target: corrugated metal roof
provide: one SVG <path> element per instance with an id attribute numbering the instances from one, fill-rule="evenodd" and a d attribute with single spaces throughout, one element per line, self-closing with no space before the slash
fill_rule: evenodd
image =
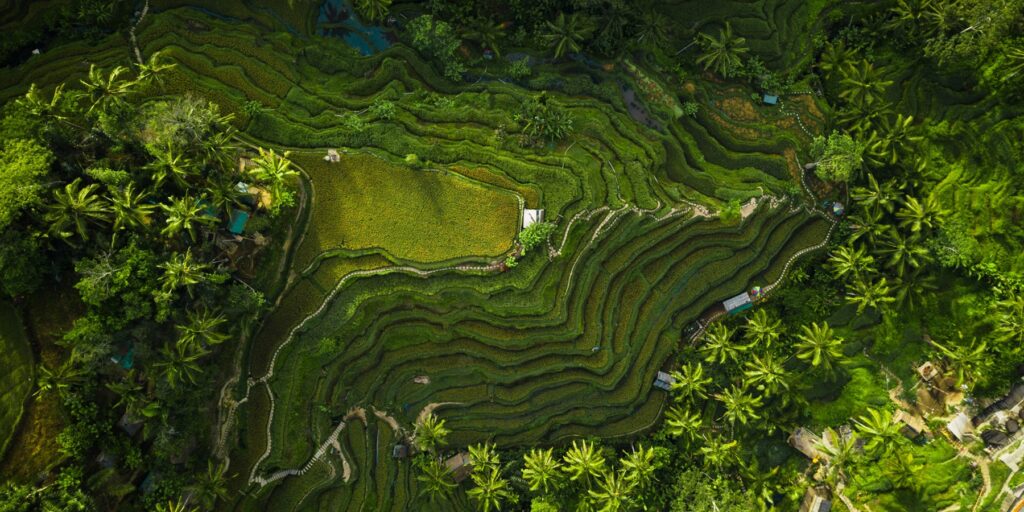
<path id="1" fill-rule="evenodd" d="M 751 304 L 751 298 L 749 293 L 745 292 L 724 301 L 723 305 L 727 311 L 732 311 L 748 304 Z"/>

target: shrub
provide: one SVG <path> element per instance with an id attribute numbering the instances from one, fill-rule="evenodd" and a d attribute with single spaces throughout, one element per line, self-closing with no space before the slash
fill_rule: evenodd
<path id="1" fill-rule="evenodd" d="M 396 115 L 397 111 L 395 103 L 389 100 L 380 99 L 376 99 L 369 108 L 369 113 L 377 119 L 384 120 L 390 120 Z"/>
<path id="2" fill-rule="evenodd" d="M 522 254 L 526 254 L 530 250 L 545 241 L 554 230 L 555 224 L 548 222 L 538 222 L 526 227 L 519 235 L 519 239 L 523 249 Z"/>
<path id="3" fill-rule="evenodd" d="M 573 131 L 573 118 L 568 111 L 542 93 L 538 98 L 529 100 L 524 103 L 521 111 L 512 118 L 521 126 L 524 134 L 534 141 L 541 140 L 553 142 L 563 139 Z"/>
<path id="4" fill-rule="evenodd" d="M 531 75 L 532 71 L 528 64 L 528 59 L 526 57 L 510 62 L 506 68 L 506 74 L 512 79 L 517 80 L 525 78 Z"/>

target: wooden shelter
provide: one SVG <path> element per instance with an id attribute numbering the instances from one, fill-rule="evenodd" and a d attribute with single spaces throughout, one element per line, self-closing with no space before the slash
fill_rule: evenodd
<path id="1" fill-rule="evenodd" d="M 799 451 L 808 458 L 813 460 L 828 459 L 827 455 L 821 452 L 820 447 L 823 442 L 822 438 L 809 430 L 799 426 L 788 438 L 788 443 L 795 449 Z"/>
<path id="2" fill-rule="evenodd" d="M 466 479 L 470 474 L 472 470 L 472 465 L 469 453 L 465 451 L 462 451 L 449 458 L 444 461 L 446 468 L 451 472 L 453 481 L 458 483 Z"/>

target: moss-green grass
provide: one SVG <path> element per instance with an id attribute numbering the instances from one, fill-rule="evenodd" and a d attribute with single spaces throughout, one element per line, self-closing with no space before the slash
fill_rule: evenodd
<path id="1" fill-rule="evenodd" d="M 34 374 L 33 355 L 20 317 L 14 307 L 5 302 L 0 302 L 0 370 L 0 432 L 0 455 L 4 454 L 22 416 L 25 402 L 32 388 Z"/>
<path id="2" fill-rule="evenodd" d="M 510 250 L 519 224 L 519 201 L 514 193 L 470 179 L 452 172 L 419 170 L 389 162 L 369 154 L 344 155 L 340 162 L 332 164 L 323 161 L 320 154 L 301 153 L 292 157 L 310 174 L 315 198 L 309 227 L 300 252 L 300 262 L 330 249 L 366 250 L 378 249 L 397 259 L 421 263 L 434 263 L 473 256 L 492 258 Z"/>

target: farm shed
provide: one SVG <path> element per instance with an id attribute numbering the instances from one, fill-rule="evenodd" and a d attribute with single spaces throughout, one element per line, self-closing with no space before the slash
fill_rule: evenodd
<path id="1" fill-rule="evenodd" d="M 806 491 L 798 512 L 829 512 L 831 509 L 831 501 L 829 498 L 829 493 L 827 489 L 819 487 L 810 487 Z"/>
<path id="2" fill-rule="evenodd" d="M 535 223 L 539 223 L 544 221 L 544 209 L 525 209 L 524 207 L 522 215 L 522 228 L 524 229 Z"/>
<path id="3" fill-rule="evenodd" d="M 453 480 L 457 483 L 462 481 L 469 476 L 472 468 L 471 464 L 471 460 L 468 452 L 463 451 L 445 460 L 444 464 L 451 473 Z"/>
<path id="4" fill-rule="evenodd" d="M 752 308 L 752 300 L 748 292 L 744 292 L 726 300 L 722 303 L 727 313 L 733 314 Z"/>
<path id="5" fill-rule="evenodd" d="M 965 441 L 965 438 L 973 432 L 973 427 L 969 417 L 964 413 L 960 411 L 947 425 L 947 429 L 958 441 Z"/>
<path id="6" fill-rule="evenodd" d="M 672 388 L 671 387 L 675 382 L 675 378 L 669 374 L 662 371 L 658 371 L 654 385 L 656 387 L 663 390 L 668 391 Z"/>
<path id="7" fill-rule="evenodd" d="M 818 448 L 823 443 L 823 439 L 809 430 L 799 426 L 788 438 L 789 444 L 808 458 L 813 460 L 818 459 L 828 459 Z"/>
<path id="8" fill-rule="evenodd" d="M 763 95 L 763 100 L 764 104 L 769 105 L 777 105 L 779 100 L 779 96 L 768 94 L 767 93 Z"/>
<path id="9" fill-rule="evenodd" d="M 246 225 L 250 217 L 249 213 L 242 210 L 234 210 L 231 216 L 231 220 L 229 224 L 229 230 L 232 234 L 239 235 L 243 233 Z"/>

